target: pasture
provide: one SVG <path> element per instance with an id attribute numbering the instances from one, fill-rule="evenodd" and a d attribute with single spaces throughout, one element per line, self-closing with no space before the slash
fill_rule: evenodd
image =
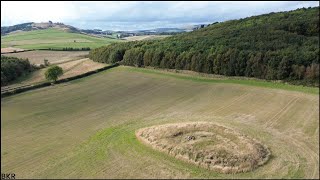
<path id="1" fill-rule="evenodd" d="M 319 96 L 314 88 L 296 89 L 288 85 L 278 86 L 270 82 L 261 83 L 248 80 L 238 81 L 227 79 L 221 81 L 160 71 L 121 66 L 85 78 L 8 97 L 1 99 L 1 168 L 3 172 L 14 172 L 17 178 L 319 178 Z M 271 152 L 271 156 L 267 163 L 252 171 L 235 174 L 225 174 L 210 170 L 179 160 L 163 152 L 159 152 L 137 140 L 135 132 L 141 128 L 170 123 L 181 123 L 183 122 L 207 122 L 216 123 L 258 140 L 269 148 Z"/>
<path id="2" fill-rule="evenodd" d="M 88 47 L 92 49 L 98 47 L 107 45 L 113 42 L 117 42 L 120 40 L 108 38 L 100 38 L 83 34 L 76 33 L 72 33 L 57 29 L 51 28 L 52 29 L 39 30 L 29 31 L 10 34 L 5 36 L 1 36 L 1 47 L 13 47 L 25 49 L 49 49 L 47 48 L 61 49 L 66 47 L 79 48 L 84 48 Z"/>

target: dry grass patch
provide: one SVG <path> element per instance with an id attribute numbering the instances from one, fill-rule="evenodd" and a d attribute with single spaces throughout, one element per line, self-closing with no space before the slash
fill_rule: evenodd
<path id="1" fill-rule="evenodd" d="M 142 142 L 150 145 L 154 148 L 168 153 L 170 155 L 174 156 L 179 159 L 185 160 L 194 164 L 204 167 L 208 169 L 217 171 L 221 173 L 231 173 L 248 172 L 266 163 L 271 154 L 267 147 L 256 140 L 225 127 L 211 123 L 203 122 L 198 122 L 194 123 L 183 123 L 169 124 L 144 128 L 137 131 L 136 135 Z"/>
<path id="2" fill-rule="evenodd" d="M 67 78 L 82 74 L 87 72 L 96 70 L 102 68 L 106 66 L 106 64 L 95 62 L 87 58 L 78 61 L 80 62 L 76 64 L 68 69 L 60 79 Z M 63 65 L 62 63 L 61 67 Z M 63 63 L 66 64 L 68 63 Z"/>

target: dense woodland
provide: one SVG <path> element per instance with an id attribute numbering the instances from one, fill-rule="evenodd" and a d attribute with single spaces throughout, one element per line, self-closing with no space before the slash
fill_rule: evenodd
<path id="1" fill-rule="evenodd" d="M 319 7 L 313 8 L 304 8 L 286 12 L 273 13 L 236 20 L 227 21 L 222 23 L 214 23 L 207 27 L 192 32 L 175 35 L 161 40 L 147 41 L 140 41 L 120 43 L 115 43 L 108 46 L 95 49 L 90 52 L 90 58 L 95 61 L 107 63 L 113 63 L 121 61 L 126 65 L 141 67 L 148 66 L 163 68 L 190 70 L 200 72 L 218 74 L 230 76 L 243 76 L 271 80 L 280 80 L 289 81 L 293 83 L 306 85 L 319 86 Z"/>
<path id="2" fill-rule="evenodd" d="M 8 83 L 17 79 L 17 78 L 27 74 L 33 70 L 34 70 L 34 68 L 27 59 L 21 59 L 14 57 L 1 56 L 1 86 L 7 85 Z"/>

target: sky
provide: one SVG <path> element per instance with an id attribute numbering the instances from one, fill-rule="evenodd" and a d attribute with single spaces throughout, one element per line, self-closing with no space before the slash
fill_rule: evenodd
<path id="1" fill-rule="evenodd" d="M 120 30 L 133 30 L 150 29 L 164 27 L 184 27 L 196 24 L 204 24 L 242 18 L 273 12 L 286 11 L 304 7 L 312 7 L 319 6 L 319 2 L 315 1 L 236 1 L 135 1 L 72 1 L 14 1 L 1 1 L 1 26 L 8 26 L 28 22 L 47 22 L 50 20 L 54 22 L 60 22 L 80 28 L 85 29 Z"/>

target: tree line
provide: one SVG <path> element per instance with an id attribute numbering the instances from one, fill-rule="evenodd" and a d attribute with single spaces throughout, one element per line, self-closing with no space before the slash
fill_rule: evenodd
<path id="1" fill-rule="evenodd" d="M 27 74 L 35 69 L 30 63 L 28 59 L 21 59 L 14 57 L 1 56 L 1 86 L 4 86 L 22 76 Z"/>
<path id="2" fill-rule="evenodd" d="M 215 23 L 207 27 L 192 32 L 180 34 L 160 40 L 146 41 L 138 41 L 122 43 L 117 43 L 91 50 L 89 56 L 93 60 L 98 62 L 111 63 L 122 61 L 125 65 L 141 67 L 148 66 L 163 68 L 186 70 L 231 76 L 243 76 L 271 80 L 280 80 L 289 81 L 296 84 L 319 86 L 319 7 L 312 8 L 303 8 L 287 12 L 273 13 L 236 20 L 227 21 L 222 23 Z"/>
<path id="3" fill-rule="evenodd" d="M 60 51 L 88 51 L 92 48 L 88 47 L 77 48 L 71 47 L 64 47 L 62 48 L 51 48 L 42 49 L 40 50 L 45 50 Z"/>

